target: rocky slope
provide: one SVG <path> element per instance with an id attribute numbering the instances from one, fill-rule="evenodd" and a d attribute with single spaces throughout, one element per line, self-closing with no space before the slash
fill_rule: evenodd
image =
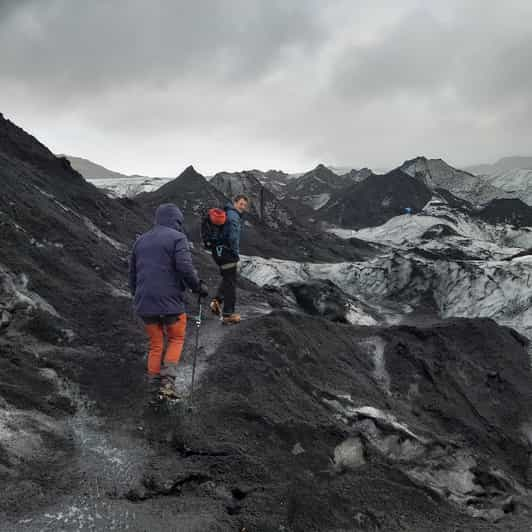
<path id="1" fill-rule="evenodd" d="M 194 415 L 173 432 L 174 452 L 155 458 L 125 496 L 143 509 L 164 496 L 186 507 L 187 501 L 212 502 L 202 514 L 205 530 L 221 522 L 220 530 L 243 529 L 264 531 L 278 528 L 297 531 L 370 530 L 497 530 L 499 521 L 510 530 L 526 519 L 529 439 L 526 435 L 531 381 L 524 339 L 488 321 L 457 320 L 428 327 L 356 328 L 283 313 L 245 323 L 240 330 L 230 331 L 203 373 Z"/>
<path id="2" fill-rule="evenodd" d="M 200 243 L 200 226 L 202 217 L 210 207 L 223 207 L 230 200 L 222 191 L 232 195 L 238 190 L 246 190 L 254 201 L 252 205 L 252 211 L 245 216 L 241 248 L 242 253 L 248 254 L 297 260 L 325 261 L 338 260 L 344 256 L 354 260 L 371 255 L 374 249 L 363 242 L 353 242 L 348 246 L 334 235 L 323 233 L 295 219 L 294 215 L 250 174 L 220 174 L 210 182 L 189 166 L 178 178 L 153 192 L 139 195 L 131 202 L 131 206 L 137 205 L 149 216 L 160 203 L 175 202 L 184 211 L 189 237 L 196 243 Z M 222 190 L 216 188 L 213 183 L 218 184 Z"/>
<path id="3" fill-rule="evenodd" d="M 80 406 L 75 398 L 90 391 L 82 377 L 84 365 L 101 363 L 104 369 L 106 357 L 113 359 L 116 370 L 121 367 L 120 356 L 125 344 L 141 340 L 136 327 L 130 320 L 130 303 L 124 273 L 127 267 L 128 249 L 136 234 L 147 226 L 143 218 L 107 197 L 73 170 L 67 160 L 56 157 L 33 137 L 0 116 L 0 177 L 2 188 L 0 199 L 0 230 L 2 245 L 0 264 L 0 350 L 1 354 L 0 405 L 0 466 L 3 493 L 1 512 L 17 507 L 23 500 L 28 511 L 54 500 L 55 492 L 69 489 L 74 479 L 64 478 L 62 468 L 77 456 L 70 420 Z M 135 343 L 129 347 L 134 357 Z"/>
<path id="4" fill-rule="evenodd" d="M 431 198 L 432 192 L 427 185 L 399 170 L 396 170 L 385 175 L 374 175 L 334 194 L 331 198 L 317 213 L 318 219 L 337 225 L 345 227 L 358 228 L 379 225 L 392 217 L 402 213 L 408 206 L 415 212 L 419 212 Z"/>
<path id="5" fill-rule="evenodd" d="M 134 199 L 154 211 L 159 204 L 171 202 L 176 203 L 180 208 L 185 216 L 187 223 L 197 223 L 198 218 L 211 207 L 223 207 L 228 200 L 226 196 L 210 183 L 190 165 L 175 179 L 169 182 L 163 186 L 149 193 L 142 193 Z"/>
<path id="6" fill-rule="evenodd" d="M 253 172 L 245 172 L 233 173 L 222 172 L 217 174 L 210 180 L 210 184 L 217 188 L 228 198 L 233 198 L 239 194 L 246 194 L 250 199 L 250 214 L 271 229 L 279 231 L 298 225 L 292 213 L 286 208 L 282 204 L 272 192 L 264 185 L 259 180 Z"/>
<path id="7" fill-rule="evenodd" d="M 293 176 L 280 170 L 269 170 L 265 172 L 262 172 L 258 170 L 251 170 L 250 172 L 267 188 L 278 198 L 284 197 L 286 187 Z"/>
<path id="8" fill-rule="evenodd" d="M 490 223 L 495 224 L 510 224 L 519 227 L 532 227 L 532 207 L 518 199 L 499 199 L 493 200 L 477 213 L 477 216 Z"/>
<path id="9" fill-rule="evenodd" d="M 327 203 L 333 193 L 353 183 L 359 178 L 356 172 L 340 176 L 335 173 L 321 163 L 315 168 L 299 177 L 290 181 L 285 190 L 284 198 L 300 202 L 307 206 L 317 210 Z M 361 172 L 365 174 L 365 170 Z"/>
<path id="10" fill-rule="evenodd" d="M 375 174 L 371 169 L 367 168 L 363 168 L 359 170 L 352 169 L 345 173 L 341 175 L 348 180 L 348 184 L 357 183 L 363 181 L 368 178 Z"/>
<path id="11" fill-rule="evenodd" d="M 203 207 L 226 198 L 190 168 L 160 193 L 117 202 L 104 195 L 29 135 L 0 117 L 0 231 L 3 243 L 0 270 L 0 516 L 1 530 L 30 532 L 43 530 L 222 531 L 409 531 L 524 531 L 532 526 L 530 405 L 532 384 L 527 338 L 488 319 L 457 319 L 453 316 L 487 316 L 529 335 L 531 318 L 530 255 L 517 256 L 529 237 L 526 228 L 492 225 L 471 216 L 467 205 L 435 198 L 418 215 L 393 217 L 384 227 L 362 229 L 342 242 L 332 235 L 265 230 L 253 216 L 244 231 L 263 237 L 247 245 L 263 256 L 246 258 L 239 292 L 243 323 L 231 329 L 206 316 L 201 329 L 194 399 L 175 407 L 153 406 L 143 378 L 146 346 L 141 326 L 133 318 L 126 289 L 127 255 L 135 234 L 148 228 L 156 204 L 174 200 L 193 221 Z M 184 395 L 189 394 L 193 357 L 194 318 L 191 322 L 177 386 Z M 205 253 L 193 252 L 202 277 L 212 286 L 218 274 Z M 267 246 L 299 262 L 268 258 Z M 191 319 L 199 312 L 194 301 L 189 307 Z M 407 238 L 400 238 L 399 228 L 407 228 Z"/>

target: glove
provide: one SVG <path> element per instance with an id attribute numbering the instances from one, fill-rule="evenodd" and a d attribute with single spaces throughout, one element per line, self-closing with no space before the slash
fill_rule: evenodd
<path id="1" fill-rule="evenodd" d="M 198 293 L 201 298 L 207 297 L 209 294 L 207 285 L 202 281 L 199 282 L 199 287 L 196 293 Z"/>

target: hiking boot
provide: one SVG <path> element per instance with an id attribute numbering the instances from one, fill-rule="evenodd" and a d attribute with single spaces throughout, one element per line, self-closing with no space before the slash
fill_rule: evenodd
<path id="1" fill-rule="evenodd" d="M 210 308 L 213 313 L 219 317 L 222 313 L 222 309 L 221 302 L 219 299 L 215 298 L 211 301 L 210 306 Z"/>
<path id="2" fill-rule="evenodd" d="M 223 317 L 223 324 L 229 325 L 233 324 L 237 324 L 240 323 L 241 319 L 240 314 L 236 313 L 231 313 L 233 314 L 225 315 Z"/>
<path id="3" fill-rule="evenodd" d="M 183 399 L 182 395 L 178 393 L 175 389 L 176 388 L 162 387 L 159 391 L 159 397 L 161 400 L 180 401 Z"/>
<path id="4" fill-rule="evenodd" d="M 162 380 L 160 389 L 159 390 L 159 394 L 162 398 L 169 399 L 179 399 L 182 397 L 177 393 L 175 385 L 175 379 L 170 377 L 164 377 Z"/>

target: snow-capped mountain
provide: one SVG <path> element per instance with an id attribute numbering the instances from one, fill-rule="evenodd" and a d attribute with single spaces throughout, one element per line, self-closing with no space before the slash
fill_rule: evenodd
<path id="1" fill-rule="evenodd" d="M 399 168 L 407 174 L 421 181 L 433 190 L 437 188 L 442 188 L 452 193 L 460 198 L 465 199 L 476 205 L 484 204 L 493 199 L 508 197 L 508 194 L 503 190 L 487 182 L 483 179 L 468 172 L 454 168 L 441 159 L 428 159 L 425 157 L 418 157 L 404 162 Z"/>

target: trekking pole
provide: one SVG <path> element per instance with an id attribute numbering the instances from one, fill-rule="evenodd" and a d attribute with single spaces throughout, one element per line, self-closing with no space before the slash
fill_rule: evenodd
<path id="1" fill-rule="evenodd" d="M 199 308 L 195 323 L 196 325 L 196 330 L 195 347 L 193 361 L 192 373 L 190 394 L 189 398 L 191 405 L 192 403 L 194 390 L 195 376 L 197 360 L 197 357 L 199 349 L 199 335 L 202 319 L 202 298 L 199 294 L 198 300 Z"/>

